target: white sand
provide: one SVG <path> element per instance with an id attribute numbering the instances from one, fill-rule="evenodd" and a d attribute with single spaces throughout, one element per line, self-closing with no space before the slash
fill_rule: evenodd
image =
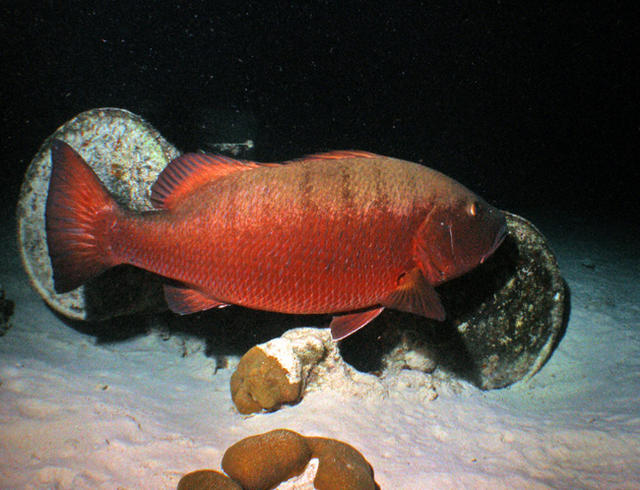
<path id="1" fill-rule="evenodd" d="M 381 399 L 373 396 L 351 396 L 326 390 L 309 393 L 301 403 L 274 413 L 243 417 L 233 409 L 228 388 L 231 369 L 216 369 L 216 360 L 205 355 L 202 339 L 174 336 L 164 341 L 159 334 L 142 335 L 127 341 L 102 344 L 67 325 L 46 307 L 29 285 L 15 249 L 13 223 L 5 223 L 0 246 L 0 284 L 17 304 L 12 328 L 0 341 L 0 488 L 174 488 L 182 474 L 199 468 L 218 468 L 226 447 L 244 437 L 282 426 L 305 434 L 338 438 L 358 448 L 374 467 L 376 480 L 383 489 L 465 488 L 640 488 L 640 259 L 636 245 L 600 230 L 586 230 L 577 223 L 541 226 L 552 242 L 572 291 L 572 311 L 567 333 L 550 361 L 536 377 L 500 391 L 482 392 L 464 383 L 460 391 L 441 386 L 437 400 L 427 402 L 417 386 L 400 387 Z"/>

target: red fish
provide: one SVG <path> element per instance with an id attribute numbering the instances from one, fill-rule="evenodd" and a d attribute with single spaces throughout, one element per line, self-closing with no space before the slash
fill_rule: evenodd
<path id="1" fill-rule="evenodd" d="M 314 155 L 281 164 L 265 164 L 239 161 L 217 155 L 185 154 L 169 164 L 152 187 L 151 200 L 158 211 L 135 213 L 119 206 L 84 160 L 67 143 L 57 140 L 52 143 L 52 170 L 46 209 L 46 233 L 56 292 L 67 292 L 109 268 L 125 262 L 168 278 L 164 293 L 171 311 L 183 314 L 234 304 L 256 309 L 296 314 L 334 314 L 331 326 L 334 339 L 342 339 L 372 321 L 386 306 L 443 321 L 445 313 L 434 286 L 473 269 L 495 251 L 506 234 L 504 214 L 457 182 L 436 171 L 414 163 L 360 151 L 345 151 Z"/>

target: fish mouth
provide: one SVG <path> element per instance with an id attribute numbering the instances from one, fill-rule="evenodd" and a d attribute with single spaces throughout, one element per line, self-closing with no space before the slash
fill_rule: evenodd
<path id="1" fill-rule="evenodd" d="M 482 264 L 489 257 L 494 253 L 504 240 L 507 234 L 507 228 L 505 222 L 501 227 L 495 238 L 493 243 L 488 252 L 481 258 L 480 263 Z"/>

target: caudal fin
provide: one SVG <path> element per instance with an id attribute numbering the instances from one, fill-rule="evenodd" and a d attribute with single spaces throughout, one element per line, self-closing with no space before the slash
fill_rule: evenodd
<path id="1" fill-rule="evenodd" d="M 59 293 L 70 291 L 114 265 L 113 260 L 108 254 L 104 245 L 104 238 L 109 221 L 113 218 L 117 205 L 96 175 L 77 152 L 66 143 L 60 140 L 54 140 L 51 147 L 52 169 L 45 214 L 47 243 L 52 265 L 55 291 Z"/>

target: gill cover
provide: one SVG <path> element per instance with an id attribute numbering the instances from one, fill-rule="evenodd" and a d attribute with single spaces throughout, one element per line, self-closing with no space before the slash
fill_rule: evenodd
<path id="1" fill-rule="evenodd" d="M 432 208 L 418 231 L 414 241 L 414 256 L 427 280 L 432 284 L 436 285 L 466 273 L 484 261 L 500 244 L 505 236 L 506 226 L 504 214 L 479 197 L 469 192 L 469 196 L 458 199 L 445 206 Z"/>

